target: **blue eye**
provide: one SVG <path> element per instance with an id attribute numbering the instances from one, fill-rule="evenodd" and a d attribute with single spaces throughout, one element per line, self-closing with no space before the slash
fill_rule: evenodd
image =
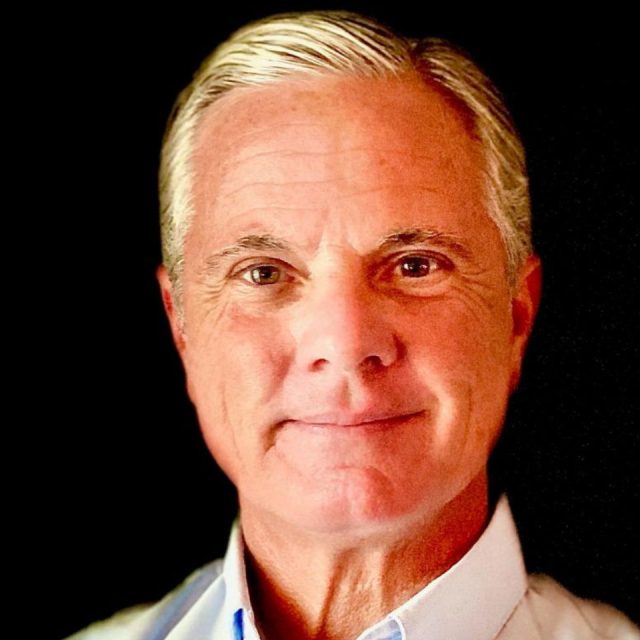
<path id="1" fill-rule="evenodd" d="M 241 277 L 255 285 L 265 285 L 274 284 L 280 281 L 282 274 L 281 270 L 277 267 L 273 265 L 266 264 L 264 265 L 256 265 L 246 270 Z"/>

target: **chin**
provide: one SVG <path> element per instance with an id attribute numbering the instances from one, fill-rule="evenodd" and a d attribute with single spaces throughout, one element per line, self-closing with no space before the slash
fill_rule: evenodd
<path id="1" fill-rule="evenodd" d="M 301 491 L 299 495 L 289 495 L 289 499 L 279 509 L 282 518 L 295 527 L 319 534 L 343 536 L 350 538 L 373 538 L 376 534 L 385 535 L 400 529 L 404 531 L 425 517 L 429 510 L 430 505 L 418 500 L 418 496 L 411 496 L 407 490 L 398 495 L 393 486 L 379 476 L 372 479 L 369 472 L 351 469 L 343 471 L 332 478 L 325 481 L 321 489 Z"/>

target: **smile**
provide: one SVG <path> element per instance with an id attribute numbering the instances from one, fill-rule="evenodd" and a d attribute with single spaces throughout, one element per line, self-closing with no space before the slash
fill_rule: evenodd
<path id="1" fill-rule="evenodd" d="M 337 428 L 342 429 L 380 429 L 389 428 L 405 422 L 413 418 L 423 415 L 424 411 L 413 412 L 397 415 L 384 415 L 370 417 L 366 419 L 354 419 L 353 417 L 333 415 L 314 416 L 301 419 L 287 420 L 284 424 L 288 424 L 294 426 L 325 429 Z"/>

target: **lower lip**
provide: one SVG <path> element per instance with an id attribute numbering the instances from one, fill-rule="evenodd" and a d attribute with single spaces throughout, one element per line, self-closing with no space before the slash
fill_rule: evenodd
<path id="1" fill-rule="evenodd" d="M 288 420 L 283 424 L 296 427 L 317 430 L 363 431 L 376 431 L 389 429 L 404 424 L 413 419 L 421 416 L 423 412 L 416 413 L 399 416 L 373 421 L 354 424 L 316 423 L 293 420 Z"/>

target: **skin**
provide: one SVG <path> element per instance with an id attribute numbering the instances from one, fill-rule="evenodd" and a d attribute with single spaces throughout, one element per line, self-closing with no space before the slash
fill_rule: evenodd
<path id="1" fill-rule="evenodd" d="M 354 638 L 456 562 L 478 538 L 488 520 L 486 462 L 500 432 L 510 391 L 515 386 L 539 298 L 540 266 L 534 255 L 520 269 L 515 290 L 509 290 L 502 238 L 485 210 L 481 151 L 460 112 L 439 91 L 412 76 L 394 79 L 327 78 L 291 78 L 274 86 L 233 91 L 206 112 L 199 126 L 193 159 L 196 214 L 185 244 L 184 324 L 179 323 L 167 270 L 159 266 L 158 277 L 175 342 L 185 367 L 187 385 L 209 450 L 237 487 L 253 604 L 262 634 L 268 638 Z"/>

